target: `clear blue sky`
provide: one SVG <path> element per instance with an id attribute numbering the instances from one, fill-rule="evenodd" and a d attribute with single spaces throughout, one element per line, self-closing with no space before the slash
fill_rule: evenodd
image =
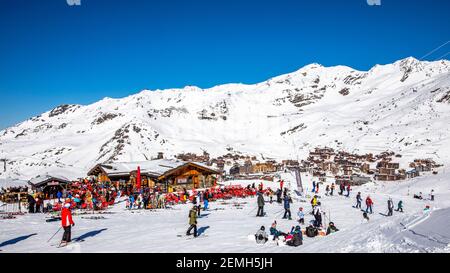
<path id="1" fill-rule="evenodd" d="M 376 7 L 367 5 L 366 0 L 272 0 L 160 0 L 81 0 L 81 6 L 68 6 L 65 0 L 0 0 L 0 128 L 6 127 L 65 103 L 88 104 L 105 97 L 123 97 L 145 89 L 157 89 L 195 85 L 205 88 L 231 82 L 256 83 L 276 75 L 287 73 L 313 62 L 329 65 L 345 64 L 364 71 L 377 63 L 389 63 L 408 56 L 420 57 L 450 39 L 449 0 L 381 0 L 382 6 Z M 450 51 L 449 45 L 427 59 L 434 59 Z"/>

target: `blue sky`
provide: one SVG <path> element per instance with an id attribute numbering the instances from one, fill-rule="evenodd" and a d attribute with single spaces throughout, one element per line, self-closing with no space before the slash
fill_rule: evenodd
<path id="1" fill-rule="evenodd" d="M 89 104 L 105 97 L 123 97 L 145 89 L 158 89 L 196 85 L 204 88 L 231 82 L 256 83 L 277 75 L 293 71 L 307 64 L 315 62 L 328 66 L 342 64 L 365 70 L 378 63 L 389 63 L 408 56 L 419 58 L 450 39 L 450 1 L 446 0 L 381 0 L 381 6 L 369 6 L 365 0 L 308 0 L 257 0 L 190 0 L 81 0 L 81 6 L 68 6 L 65 0 L 0 0 L 0 128 L 6 127 L 65 103 Z M 433 60 L 450 51 L 450 44 L 425 59 Z"/>

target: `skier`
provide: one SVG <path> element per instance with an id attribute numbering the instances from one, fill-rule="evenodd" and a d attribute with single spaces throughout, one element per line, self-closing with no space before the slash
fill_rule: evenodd
<path id="1" fill-rule="evenodd" d="M 329 194 L 330 189 L 329 185 L 327 185 L 325 190 L 326 192 L 326 194 L 324 195 L 328 196 Z"/>
<path id="2" fill-rule="evenodd" d="M 71 203 L 70 199 L 67 199 L 61 212 L 61 223 L 64 230 L 64 232 L 60 245 L 66 244 L 64 245 L 66 245 L 71 242 L 71 227 L 75 225 L 74 221 L 73 221 L 71 212 L 70 208 L 71 206 L 70 201 Z"/>
<path id="3" fill-rule="evenodd" d="M 59 204 L 61 202 L 62 194 L 61 190 L 58 190 L 57 194 L 58 202 Z"/>
<path id="4" fill-rule="evenodd" d="M 265 244 L 268 240 L 268 236 L 266 232 L 265 231 L 265 227 L 263 226 L 261 226 L 260 231 L 259 229 L 255 235 L 255 237 L 256 243 L 261 244 Z"/>
<path id="5" fill-rule="evenodd" d="M 319 192 L 319 183 L 316 184 L 316 189 L 315 193 L 318 194 Z"/>
<path id="6" fill-rule="evenodd" d="M 203 208 L 205 212 L 208 208 L 209 202 L 209 193 L 208 189 L 207 189 L 204 194 L 203 201 L 204 201 L 204 205 Z"/>
<path id="7" fill-rule="evenodd" d="M 340 190 L 339 195 L 343 195 L 343 193 L 345 189 L 345 184 L 344 183 L 340 183 Z"/>
<path id="8" fill-rule="evenodd" d="M 356 200 L 357 202 L 355 207 L 361 209 L 361 205 L 362 201 L 361 192 L 358 192 L 357 197 L 356 195 Z"/>
<path id="9" fill-rule="evenodd" d="M 349 182 L 347 185 L 347 193 L 346 197 L 349 197 L 350 195 L 351 187 Z"/>
<path id="10" fill-rule="evenodd" d="M 276 193 L 277 199 L 277 203 L 282 203 L 281 197 L 282 193 L 282 190 L 278 189 Z"/>
<path id="11" fill-rule="evenodd" d="M 298 212 L 297 214 L 299 218 L 298 222 L 301 224 L 304 224 L 304 215 L 305 217 L 303 210 L 303 209 L 304 208 L 300 207 Z"/>
<path id="12" fill-rule="evenodd" d="M 186 233 L 187 236 L 190 236 L 191 234 L 191 230 L 194 229 L 194 237 L 196 237 L 198 236 L 197 231 L 197 207 L 195 206 L 193 206 L 191 210 L 189 212 L 189 223 L 190 227 L 188 229 Z"/>
<path id="13" fill-rule="evenodd" d="M 370 210 L 370 214 L 374 213 L 373 212 L 372 207 L 374 203 L 373 202 L 369 195 L 368 197 L 367 195 L 366 202 L 366 213 L 369 213 L 369 209 Z"/>
<path id="14" fill-rule="evenodd" d="M 328 235 L 335 232 L 339 231 L 339 229 L 335 226 L 333 222 L 330 222 L 328 227 L 327 230 L 326 235 Z"/>
<path id="15" fill-rule="evenodd" d="M 403 212 L 403 202 L 401 199 L 398 203 L 396 211 L 404 213 Z"/>
<path id="16" fill-rule="evenodd" d="M 296 226 L 293 232 L 292 237 L 286 244 L 289 246 L 292 246 L 297 247 L 301 245 L 302 245 L 303 238 L 302 231 L 300 226 Z"/>
<path id="17" fill-rule="evenodd" d="M 288 215 L 289 216 L 288 219 L 292 221 L 290 207 L 290 203 L 292 203 L 292 200 L 288 194 L 285 194 L 284 197 L 284 206 L 285 212 L 283 218 L 284 219 L 286 219 Z"/>
<path id="18" fill-rule="evenodd" d="M 435 196 L 434 191 L 432 188 L 430 195 L 430 200 L 433 201 L 434 201 L 434 194 Z"/>
<path id="19" fill-rule="evenodd" d="M 390 197 L 387 202 L 388 208 L 388 216 L 392 216 L 393 214 L 394 205 L 392 200 Z"/>
<path id="20" fill-rule="evenodd" d="M 335 185 L 336 184 L 332 183 L 331 188 L 330 196 L 334 196 L 333 195 L 335 189 Z"/>
<path id="21" fill-rule="evenodd" d="M 259 217 L 263 217 L 264 215 L 264 207 L 265 203 L 263 195 L 261 192 L 258 192 L 257 202 L 258 208 L 257 215 L 255 216 Z"/>
<path id="22" fill-rule="evenodd" d="M 313 187 L 311 192 L 315 193 L 316 191 L 316 183 L 314 180 L 312 186 L 313 184 Z"/>
<path id="23" fill-rule="evenodd" d="M 284 182 L 283 180 L 280 180 L 280 190 L 283 190 L 283 186 Z"/>
<path id="24" fill-rule="evenodd" d="M 312 206 L 313 211 L 315 207 L 316 206 L 318 201 L 317 202 L 317 197 L 319 196 L 315 195 L 311 200 L 311 202 L 310 202 Z"/>
<path id="25" fill-rule="evenodd" d="M 321 202 L 318 202 L 316 206 L 314 207 L 313 214 L 315 218 L 315 226 L 318 227 L 322 227 L 322 213 L 320 205 L 321 205 Z"/>

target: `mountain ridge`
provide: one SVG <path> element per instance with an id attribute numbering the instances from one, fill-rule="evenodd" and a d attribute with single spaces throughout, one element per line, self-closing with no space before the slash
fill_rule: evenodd
<path id="1" fill-rule="evenodd" d="M 74 178 L 85 175 L 87 169 L 97 163 L 115 161 L 132 161 L 147 160 L 161 151 L 169 157 L 179 153 L 208 151 L 214 157 L 231 151 L 280 159 L 302 159 L 313 146 L 329 146 L 350 151 L 369 152 L 392 150 L 405 156 L 402 160 L 405 164 L 414 157 L 434 157 L 437 161 L 450 162 L 450 153 L 446 137 L 450 131 L 446 121 L 450 119 L 450 62 L 446 60 L 427 62 L 410 57 L 385 65 L 377 65 L 366 71 L 359 71 L 347 66 L 325 67 L 319 64 L 310 64 L 293 72 L 274 77 L 257 84 L 224 84 L 205 89 L 193 86 L 175 89 L 157 90 L 144 90 L 123 98 L 106 98 L 88 105 L 65 104 L 15 125 L 0 131 L 0 157 L 8 159 L 7 172 L 1 170 L 0 177 L 23 178 L 27 179 L 46 172 L 60 172 Z"/>

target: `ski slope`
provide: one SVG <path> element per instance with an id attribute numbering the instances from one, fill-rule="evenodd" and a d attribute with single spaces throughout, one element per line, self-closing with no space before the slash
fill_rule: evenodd
<path id="1" fill-rule="evenodd" d="M 166 253 L 175 252 L 216 253 L 239 252 L 246 253 L 333 252 L 403 253 L 408 252 L 450 252 L 450 235 L 448 226 L 450 222 L 450 184 L 447 179 L 448 169 L 443 169 L 436 175 L 427 175 L 407 181 L 397 182 L 370 183 L 358 188 L 354 188 L 349 199 L 343 196 L 321 197 L 322 208 L 326 213 L 325 224 L 331 219 L 341 231 L 326 237 L 305 238 L 302 246 L 296 248 L 282 245 L 278 246 L 272 240 L 262 246 L 249 239 L 263 224 L 268 229 L 273 221 L 277 220 L 279 230 L 288 231 L 297 222 L 282 219 L 283 207 L 276 203 L 265 205 L 268 217 L 256 218 L 256 198 L 238 199 L 210 203 L 210 210 L 202 213 L 202 217 L 198 221 L 199 232 L 203 235 L 196 239 L 189 239 L 177 236 L 185 233 L 188 226 L 188 211 L 192 205 L 178 205 L 168 210 L 148 211 L 133 211 L 125 210 L 125 202 L 120 202 L 108 211 L 114 214 L 96 215 L 107 218 L 98 220 L 82 219 L 93 215 L 76 216 L 72 236 L 75 242 L 64 248 L 55 248 L 63 233 L 58 234 L 50 242 L 46 242 L 59 228 L 59 222 L 45 223 L 46 215 L 40 214 L 19 216 L 15 219 L 7 220 L 0 220 L 0 249 L 4 252 L 49 252 L 53 253 L 74 252 L 123 252 L 161 252 Z M 361 191 L 364 199 L 368 193 L 375 202 L 374 211 L 368 223 L 362 222 L 362 211 L 353 208 L 356 191 Z M 404 213 L 394 212 L 394 217 L 386 217 L 379 214 L 387 211 L 386 203 L 389 196 L 393 198 L 395 205 L 400 199 L 404 201 Z M 293 193 L 294 201 L 291 210 L 295 220 L 297 210 L 301 205 L 307 213 L 311 210 L 308 199 L 296 198 Z M 414 193 L 423 192 L 426 196 L 433 188 L 436 193 L 436 202 L 412 199 Z M 290 173 L 280 173 L 287 187 L 295 188 L 295 176 Z M 313 179 L 305 174 L 303 181 L 310 190 Z M 432 208 L 428 214 L 423 211 L 427 204 Z M 306 215 L 306 222 L 312 219 L 312 215 Z M 242 180 L 227 183 L 242 184 Z M 277 186 L 277 182 L 270 185 L 263 181 L 264 185 Z M 251 183 L 260 181 L 245 181 Z"/>

